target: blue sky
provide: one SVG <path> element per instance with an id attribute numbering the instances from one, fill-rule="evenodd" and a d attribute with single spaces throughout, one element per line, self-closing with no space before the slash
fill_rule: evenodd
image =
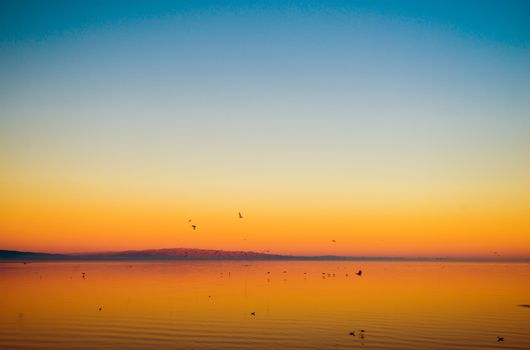
<path id="1" fill-rule="evenodd" d="M 525 1 L 363 1 L 201 1 L 197 1 L 69 1 L 2 1 L 2 41 L 37 39 L 43 39 L 49 36 L 132 20 L 141 20 L 179 15 L 184 16 L 197 16 L 227 14 L 272 16 L 281 12 L 300 16 L 319 13 L 369 14 L 422 22 L 452 29 L 463 34 L 517 46 L 527 46 L 529 37 L 528 14 L 530 5 Z"/>
<path id="2" fill-rule="evenodd" d="M 145 123 L 154 128 L 173 124 L 188 125 L 190 133 L 181 137 L 206 138 L 205 145 L 217 138 L 222 145 L 229 145 L 234 137 L 246 142 L 245 133 L 265 147 L 276 131 L 280 142 L 309 141 L 322 130 L 330 131 L 323 141 L 339 140 L 344 130 L 350 130 L 356 138 L 392 140 L 392 130 L 401 130 L 405 139 L 435 136 L 465 138 L 455 126 L 467 130 L 472 128 L 484 138 L 494 135 L 512 138 L 511 129 L 523 130 L 528 124 L 530 67 L 529 62 L 529 12 L 527 2 L 506 1 L 454 2 L 337 1 L 325 2 L 267 1 L 263 2 L 217 1 L 102 2 L 62 1 L 43 2 L 3 1 L 0 40 L 2 119 L 9 136 L 17 136 L 17 129 L 10 132 L 9 126 L 41 135 L 44 140 L 53 139 L 53 130 L 48 134 L 43 130 L 84 124 L 96 128 L 98 118 L 104 124 L 142 128 Z M 487 142 L 483 139 L 477 139 L 479 145 Z"/>

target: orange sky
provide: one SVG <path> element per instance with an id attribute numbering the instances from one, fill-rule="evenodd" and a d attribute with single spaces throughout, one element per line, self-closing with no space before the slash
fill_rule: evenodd
<path id="1" fill-rule="evenodd" d="M 487 194 L 458 192 L 444 189 L 407 186 L 408 191 L 370 189 L 356 184 L 347 187 L 347 182 L 326 185 L 326 191 L 307 190 L 301 185 L 274 190 L 264 182 L 246 186 L 245 190 L 201 187 L 195 194 L 193 189 L 163 187 L 156 183 L 139 183 L 130 187 L 123 184 L 121 188 L 91 183 L 80 177 L 78 183 L 66 184 L 61 178 L 44 180 L 32 174 L 37 179 L 30 181 L 20 176 L 5 177 L 0 212 L 1 248 L 6 249 L 57 252 L 90 251 L 180 247 L 265 251 L 286 254 L 321 254 L 422 257 L 462 257 L 503 258 L 528 257 L 530 218 L 526 193 L 492 192 Z M 198 228 L 193 232 L 189 218 Z M 243 219 L 237 218 L 239 210 L 245 215 Z"/>

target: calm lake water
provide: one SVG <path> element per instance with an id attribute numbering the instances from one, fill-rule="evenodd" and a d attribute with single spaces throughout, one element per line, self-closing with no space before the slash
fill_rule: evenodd
<path id="1" fill-rule="evenodd" d="M 0 349 L 438 349 L 530 349 L 530 309 L 517 305 L 530 303 L 530 264 L 498 263 L 353 262 L 206 262 L 33 263 L 25 265 L 18 263 L 0 263 Z M 359 269 L 363 270 L 362 278 L 353 274 Z M 497 336 L 505 337 L 505 342 L 497 343 Z M 355 329 L 356 336 L 348 334 Z"/>

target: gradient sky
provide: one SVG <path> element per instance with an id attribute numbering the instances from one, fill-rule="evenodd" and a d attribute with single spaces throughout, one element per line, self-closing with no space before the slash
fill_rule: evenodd
<path id="1" fill-rule="evenodd" d="M 0 249 L 64 252 L 179 247 L 250 250 L 292 254 L 314 254 L 509 258 L 530 256 L 530 5 L 524 1 L 259 1 L 1 1 L 0 6 Z M 198 226 L 193 232 L 189 218 Z"/>

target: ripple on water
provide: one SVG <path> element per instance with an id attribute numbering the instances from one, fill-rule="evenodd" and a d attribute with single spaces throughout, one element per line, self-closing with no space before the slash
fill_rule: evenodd
<path id="1" fill-rule="evenodd" d="M 224 262 L 220 264 L 196 262 L 179 265 L 174 263 L 162 264 L 135 263 L 135 269 L 125 269 L 119 264 L 83 264 L 82 268 L 90 278 L 83 281 L 69 278 L 81 268 L 67 264 L 32 264 L 30 276 L 25 269 L 12 269 L 0 275 L 0 283 L 8 288 L 0 289 L 0 300 L 10 300 L 0 308 L 0 349 L 302 349 L 463 349 L 530 349 L 530 338 L 527 327 L 530 322 L 530 314 L 520 302 L 530 295 L 530 265 L 452 264 L 449 273 L 432 263 L 362 263 L 367 277 L 352 279 L 344 276 L 329 280 L 318 278 L 323 270 L 338 274 L 346 270 L 354 271 L 359 262 L 322 263 L 308 262 L 256 262 L 250 270 L 239 263 Z M 289 283 L 278 281 L 266 282 L 268 270 L 273 276 L 285 270 L 289 271 Z M 220 272 L 231 271 L 230 279 L 219 279 Z M 497 335 L 507 339 L 503 344 L 496 343 Z M 350 330 L 356 330 L 356 336 L 349 336 Z M 45 280 L 38 279 L 39 274 L 46 276 Z M 363 338 L 360 333 L 361 328 L 366 330 Z"/>

